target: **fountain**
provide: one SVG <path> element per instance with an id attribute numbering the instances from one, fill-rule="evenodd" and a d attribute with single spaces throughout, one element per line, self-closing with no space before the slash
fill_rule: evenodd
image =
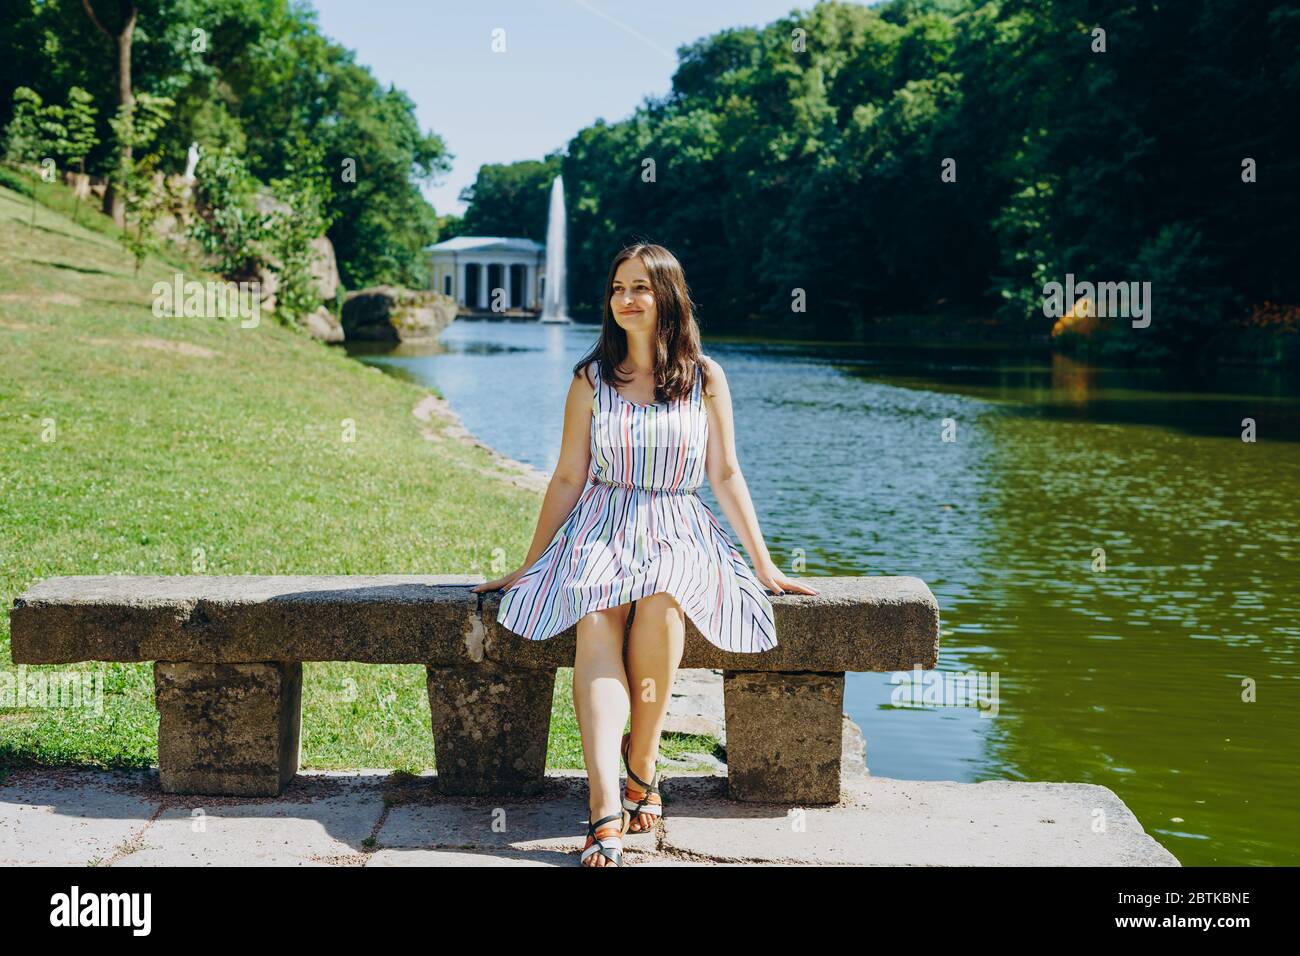
<path id="1" fill-rule="evenodd" d="M 557 174 L 551 189 L 546 237 L 546 251 L 543 310 L 539 321 L 546 323 L 573 323 L 567 312 L 567 283 L 565 257 L 566 251 L 566 221 L 562 177 Z"/>

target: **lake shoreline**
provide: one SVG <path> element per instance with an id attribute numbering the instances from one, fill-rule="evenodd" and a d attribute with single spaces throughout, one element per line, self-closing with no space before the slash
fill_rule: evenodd
<path id="1" fill-rule="evenodd" d="M 552 475 L 526 463 L 506 456 L 473 434 L 446 400 L 431 391 L 422 396 L 411 410 L 411 414 L 421 425 L 421 435 L 427 441 L 454 440 L 467 447 L 480 449 L 489 455 L 494 469 L 487 472 L 488 476 L 501 479 L 526 490 L 544 493 Z"/>

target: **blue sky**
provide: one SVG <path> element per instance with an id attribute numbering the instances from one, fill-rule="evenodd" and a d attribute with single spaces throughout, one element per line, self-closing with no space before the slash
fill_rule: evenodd
<path id="1" fill-rule="evenodd" d="M 658 0 L 652 3 L 605 0 L 313 0 L 323 33 L 357 53 L 357 61 L 369 67 L 380 82 L 397 86 L 414 100 L 420 125 L 439 134 L 454 155 L 452 172 L 423 190 L 440 214 L 464 212 L 457 195 L 473 183 L 480 165 L 541 158 L 600 117 L 610 123 L 627 117 L 646 96 L 661 96 L 670 89 L 678 46 L 729 27 L 765 25 L 797 9 L 809 9 L 815 0 Z M 491 51 L 492 30 L 505 29 L 506 53 Z"/>

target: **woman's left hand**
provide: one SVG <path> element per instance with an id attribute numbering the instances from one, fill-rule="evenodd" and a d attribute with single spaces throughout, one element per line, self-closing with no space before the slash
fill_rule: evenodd
<path id="1" fill-rule="evenodd" d="M 755 570 L 755 578 L 774 594 L 793 593 L 815 595 L 821 593 L 816 589 L 785 577 L 773 563 Z"/>

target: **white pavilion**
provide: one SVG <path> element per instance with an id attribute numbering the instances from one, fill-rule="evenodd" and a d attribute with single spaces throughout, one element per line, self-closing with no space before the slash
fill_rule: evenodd
<path id="1" fill-rule="evenodd" d="M 430 266 L 430 288 L 454 298 L 459 307 L 458 314 L 484 316 L 493 314 L 535 318 L 540 314 L 544 298 L 546 245 L 526 238 L 459 236 L 427 247 Z M 496 291 L 500 290 L 501 309 L 495 312 L 492 307 Z"/>

